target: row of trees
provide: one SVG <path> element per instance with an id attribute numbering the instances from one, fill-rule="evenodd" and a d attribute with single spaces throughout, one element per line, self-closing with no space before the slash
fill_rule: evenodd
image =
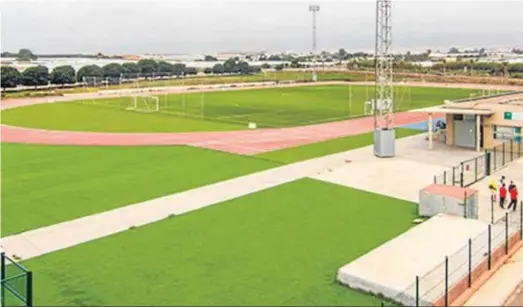
<path id="1" fill-rule="evenodd" d="M 199 71 L 194 67 L 188 67 L 184 64 L 178 63 L 174 64 L 163 61 L 157 61 L 150 59 L 144 59 L 134 63 L 123 63 L 125 64 L 111 63 L 102 67 L 95 65 L 89 65 L 82 67 L 77 71 L 70 65 L 59 66 L 54 68 L 50 73 L 46 66 L 38 66 L 27 68 L 21 74 L 17 69 L 7 66 L 1 66 L 1 88 L 13 88 L 19 85 L 32 86 L 41 86 L 51 84 L 60 85 L 73 84 L 77 82 L 84 82 L 84 77 L 105 79 L 109 83 L 116 83 L 120 82 L 122 77 L 126 79 L 134 79 L 139 77 L 148 78 L 174 76 L 196 75 Z M 246 74 L 257 73 L 261 71 L 260 67 L 251 66 L 246 62 L 237 60 L 239 58 L 233 58 L 226 61 L 222 64 L 217 64 L 212 68 L 206 68 L 203 73 L 210 74 Z"/>
<path id="2" fill-rule="evenodd" d="M 516 74 L 523 73 L 523 63 L 509 63 L 505 62 L 501 63 L 497 62 L 479 62 L 472 60 L 467 61 L 441 62 L 432 65 L 431 70 L 438 70 L 442 71 L 446 70 L 450 71 L 467 70 L 472 70 L 481 71 L 493 75 L 505 71 L 509 74 Z M 408 61 L 398 60 L 393 61 L 393 68 L 404 70 L 415 70 L 421 67 Z M 361 61 L 353 61 L 348 64 L 348 69 L 367 68 L 374 68 L 375 62 L 372 60 L 365 60 Z"/>
<path id="3" fill-rule="evenodd" d="M 1 53 L 1 57 L 13 57 L 17 59 L 19 61 L 30 61 L 38 59 L 36 58 L 38 57 L 34 54 L 33 54 L 31 50 L 27 49 L 23 48 L 25 49 L 20 49 L 18 53 L 3 52 Z"/>

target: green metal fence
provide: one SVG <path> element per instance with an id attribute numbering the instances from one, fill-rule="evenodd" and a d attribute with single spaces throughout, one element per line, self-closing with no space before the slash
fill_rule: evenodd
<path id="1" fill-rule="evenodd" d="M 512 140 L 508 140 L 495 146 L 491 149 L 487 149 L 484 154 L 464 161 L 435 176 L 434 177 L 434 183 L 452 186 L 467 187 L 497 171 L 509 163 L 519 158 L 523 157 L 523 143 Z"/>
<path id="2" fill-rule="evenodd" d="M 506 255 L 515 243 L 523 240 L 523 203 L 521 201 L 519 210 L 505 213 L 504 217 L 493 223 L 488 225 L 488 229 L 478 235 L 474 238 L 470 238 L 458 251 L 451 255 L 446 257 L 440 264 L 424 275 L 416 278 L 416 289 L 415 306 L 430 306 L 434 304 L 441 306 L 449 306 L 457 293 L 454 289 L 470 288 L 478 278 L 482 267 L 486 270 L 491 270 L 494 263 L 500 255 Z"/>
<path id="3" fill-rule="evenodd" d="M 33 273 L 4 254 L 6 253 L 1 253 L 0 258 L 1 265 L 0 270 L 0 296 L 1 306 L 33 306 L 33 277 Z"/>

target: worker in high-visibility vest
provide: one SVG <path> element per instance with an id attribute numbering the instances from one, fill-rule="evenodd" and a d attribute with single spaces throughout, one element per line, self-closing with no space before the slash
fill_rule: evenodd
<path id="1" fill-rule="evenodd" d="M 490 184 L 489 185 L 489 189 L 491 192 L 491 198 L 495 203 L 497 196 L 497 185 L 495 180 L 492 180 Z"/>

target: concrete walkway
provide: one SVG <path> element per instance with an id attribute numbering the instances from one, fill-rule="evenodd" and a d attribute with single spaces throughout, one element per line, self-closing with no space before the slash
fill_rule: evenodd
<path id="1" fill-rule="evenodd" d="M 369 154 L 367 148 L 356 149 L 346 154 L 350 162 L 332 171 L 313 176 L 313 178 L 354 188 L 418 203 L 420 190 L 434 182 L 434 175 L 440 174 L 451 166 L 479 155 L 476 151 L 450 147 L 435 141 L 433 150 L 428 150 L 428 142 L 425 134 L 410 137 L 404 141 L 396 141 L 396 156 L 391 159 L 381 159 Z"/>
<path id="2" fill-rule="evenodd" d="M 479 196 L 479 219 L 488 222 L 494 221 L 495 222 L 501 219 L 505 216 L 506 210 L 501 209 L 501 208 L 497 202 L 493 207 L 494 211 L 492 211 L 491 200 L 491 193 L 488 187 L 490 182 L 493 180 L 499 184 L 501 176 L 506 176 L 507 185 L 512 179 L 521 192 L 522 188 L 523 182 L 523 157 L 510 163 L 492 174 L 470 186 L 470 188 L 478 190 Z M 505 209 L 508 204 L 506 200 Z"/>
<path id="3" fill-rule="evenodd" d="M 519 284 L 523 283 L 523 249 L 521 249 L 509 259 L 506 264 L 501 267 L 465 304 L 465 306 L 523 306 L 523 293 L 518 295 L 517 292 L 508 302 L 507 300 L 518 286 Z"/>

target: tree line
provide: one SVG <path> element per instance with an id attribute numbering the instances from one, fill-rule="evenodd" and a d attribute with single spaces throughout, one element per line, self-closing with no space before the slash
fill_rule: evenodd
<path id="1" fill-rule="evenodd" d="M 411 62 L 398 59 L 393 62 L 393 68 L 395 69 L 413 71 L 420 70 L 443 71 L 458 71 L 473 70 L 477 72 L 482 72 L 494 76 L 502 75 L 506 74 L 515 77 L 523 77 L 523 63 L 493 62 L 479 62 L 472 60 L 467 60 L 448 62 L 443 61 L 438 63 L 436 63 L 429 68 L 424 68 Z M 373 69 L 375 65 L 374 60 L 364 60 L 360 61 L 352 61 L 348 63 L 348 68 L 351 69 L 365 68 L 369 69 Z"/>
<path id="2" fill-rule="evenodd" d="M 46 67 L 41 65 L 27 68 L 23 72 L 19 72 L 16 68 L 7 66 L 1 66 L 1 86 L 3 89 L 16 87 L 20 85 L 29 86 L 42 86 L 50 84 L 59 85 L 73 84 L 83 82 L 89 83 L 89 80 L 96 78 L 100 81 L 104 80 L 110 84 L 116 84 L 122 82 L 122 78 L 127 79 L 146 78 L 160 78 L 174 76 L 179 77 L 198 74 L 198 69 L 194 67 L 188 67 L 184 64 L 178 63 L 174 64 L 163 61 L 157 61 L 150 59 L 143 59 L 135 63 L 111 63 L 101 67 L 97 65 L 87 65 L 82 67 L 77 71 L 70 65 L 57 66 L 51 71 Z M 237 58 L 230 58 L 222 64 L 217 64 L 210 68 L 205 68 L 203 72 L 207 74 L 249 74 L 261 72 L 261 68 L 249 65 L 246 61 L 241 61 Z"/>

